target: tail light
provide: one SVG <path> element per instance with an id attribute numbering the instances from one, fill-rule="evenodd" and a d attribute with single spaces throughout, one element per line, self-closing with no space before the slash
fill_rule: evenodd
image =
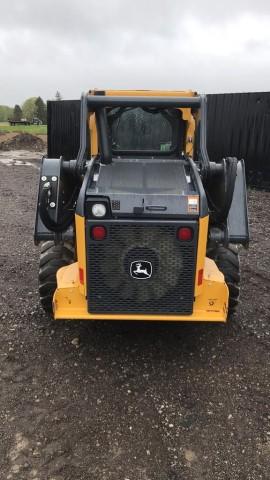
<path id="1" fill-rule="evenodd" d="M 84 285 L 84 270 L 81 268 L 79 268 L 79 280 L 81 285 Z"/>
<path id="2" fill-rule="evenodd" d="M 203 281 L 203 277 L 204 271 L 205 270 L 201 269 L 198 271 L 198 286 L 202 285 Z"/>
<path id="3" fill-rule="evenodd" d="M 193 229 L 189 227 L 180 227 L 177 232 L 177 236 L 178 240 L 183 241 L 191 241 L 193 238 Z"/>
<path id="4" fill-rule="evenodd" d="M 92 239 L 97 241 L 101 241 L 105 239 L 107 235 L 107 230 L 104 226 L 100 226 L 101 225 L 97 226 L 93 226 L 91 230 L 91 237 Z"/>

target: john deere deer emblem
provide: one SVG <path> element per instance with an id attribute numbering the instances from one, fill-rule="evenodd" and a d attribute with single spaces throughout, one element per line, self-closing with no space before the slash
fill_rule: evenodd
<path id="1" fill-rule="evenodd" d="M 130 274 L 133 278 L 138 279 L 147 279 L 151 278 L 152 274 L 152 266 L 151 262 L 138 260 L 131 263 L 130 268 Z"/>

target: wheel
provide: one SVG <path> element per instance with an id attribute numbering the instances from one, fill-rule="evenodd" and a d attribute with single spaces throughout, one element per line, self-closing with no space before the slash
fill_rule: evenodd
<path id="1" fill-rule="evenodd" d="M 222 246 L 218 246 L 214 249 L 210 250 L 207 254 L 207 256 L 215 261 L 219 269 L 224 275 L 225 281 L 228 287 L 229 291 L 229 315 L 234 313 L 236 310 L 239 302 L 240 288 L 240 266 L 238 250 L 236 246 L 230 245 L 228 247 Z"/>
<path id="2" fill-rule="evenodd" d="M 210 210 L 210 219 L 212 223 L 217 224 L 221 224 L 227 219 L 230 209 L 232 202 L 234 191 L 235 184 L 237 173 L 237 166 L 238 162 L 236 158 L 228 157 L 222 160 L 223 169 L 222 174 L 220 174 L 213 180 L 212 178 L 206 186 L 206 193 Z"/>
<path id="3" fill-rule="evenodd" d="M 40 257 L 39 270 L 39 287 L 40 301 L 42 306 L 47 313 L 52 313 L 52 303 L 53 295 L 57 286 L 56 275 L 59 268 L 69 265 L 74 262 L 74 247 L 72 243 L 64 242 L 63 244 L 55 245 L 53 241 L 47 241 L 42 244 Z"/>

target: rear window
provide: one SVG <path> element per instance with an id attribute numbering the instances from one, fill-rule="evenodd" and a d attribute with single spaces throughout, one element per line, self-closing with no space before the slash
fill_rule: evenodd
<path id="1" fill-rule="evenodd" d="M 135 108 L 115 108 L 110 110 L 108 114 L 108 119 L 113 153 L 118 154 L 139 153 L 147 155 L 147 154 L 170 155 L 178 152 L 183 149 L 183 122 L 180 111 L 174 109 L 164 110 L 137 107 Z"/>

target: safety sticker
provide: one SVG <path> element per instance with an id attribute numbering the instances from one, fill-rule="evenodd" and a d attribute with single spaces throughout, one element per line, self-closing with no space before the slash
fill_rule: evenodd
<path id="1" fill-rule="evenodd" d="M 188 196 L 188 213 L 199 213 L 199 200 L 198 196 Z"/>

